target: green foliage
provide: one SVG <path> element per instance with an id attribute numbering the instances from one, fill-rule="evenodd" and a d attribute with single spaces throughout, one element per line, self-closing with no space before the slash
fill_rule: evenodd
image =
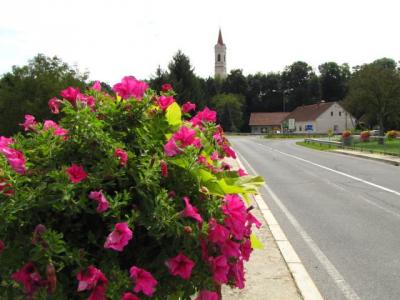
<path id="1" fill-rule="evenodd" d="M 0 133 L 4 135 L 9 135 L 17 132 L 20 129 L 18 123 L 23 123 L 24 115 L 29 113 L 35 115 L 38 120 L 42 120 L 51 116 L 47 106 L 49 99 L 59 94 L 60 90 L 68 86 L 73 86 L 83 88 L 88 75 L 80 73 L 77 69 L 70 66 L 62 61 L 57 57 L 47 57 L 39 53 L 25 66 L 20 67 L 14 66 L 11 72 L 4 74 L 0 79 Z"/>
<path id="2" fill-rule="evenodd" d="M 243 95 L 237 94 L 219 94 L 214 97 L 212 102 L 213 106 L 217 112 L 219 117 L 219 121 L 222 126 L 226 131 L 231 132 L 235 132 L 239 130 L 243 122 L 243 108 L 245 99 Z"/>

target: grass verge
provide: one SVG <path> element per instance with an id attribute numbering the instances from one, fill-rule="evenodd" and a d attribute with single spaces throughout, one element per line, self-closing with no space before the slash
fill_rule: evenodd
<path id="1" fill-rule="evenodd" d="M 337 149 L 337 147 L 333 145 L 329 145 L 316 143 L 296 142 L 296 144 L 302 146 L 312 149 L 316 150 L 325 151 L 330 150 Z"/>

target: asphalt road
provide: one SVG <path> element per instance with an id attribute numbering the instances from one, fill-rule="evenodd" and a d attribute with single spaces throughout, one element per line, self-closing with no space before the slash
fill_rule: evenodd
<path id="1" fill-rule="evenodd" d="M 400 299 L 400 167 L 379 162 L 332 153 L 313 150 L 296 145 L 294 140 L 268 140 L 257 137 L 240 137 L 229 137 L 232 144 L 245 166 L 263 176 L 269 188 L 277 197 L 273 198 L 266 188 L 261 188 L 261 193 L 325 299 L 377 299 L 381 300 Z"/>

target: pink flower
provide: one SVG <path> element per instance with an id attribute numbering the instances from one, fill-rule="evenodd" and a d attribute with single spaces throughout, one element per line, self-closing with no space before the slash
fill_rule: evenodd
<path id="1" fill-rule="evenodd" d="M 202 124 L 200 123 L 202 122 L 216 122 L 216 112 L 209 109 L 208 108 L 206 106 L 204 110 L 199 112 L 190 120 L 191 122 L 194 126 Z"/>
<path id="2" fill-rule="evenodd" d="M 197 208 L 191 205 L 188 197 L 183 197 L 183 199 L 185 203 L 186 206 L 182 214 L 185 217 L 190 217 L 201 223 L 203 220 L 201 216 L 198 212 Z"/>
<path id="3" fill-rule="evenodd" d="M 174 141 L 176 142 L 180 142 L 180 143 L 182 147 L 186 147 L 193 144 L 195 141 L 196 131 L 192 129 L 182 126 L 173 136 Z"/>
<path id="4" fill-rule="evenodd" d="M 48 105 L 50 109 L 53 114 L 59 114 L 60 110 L 59 112 L 59 103 L 62 101 L 60 100 L 55 97 L 51 98 L 48 102 Z"/>
<path id="5" fill-rule="evenodd" d="M 219 156 L 218 152 L 216 151 L 214 151 L 211 156 L 210 155 L 211 160 L 215 161 L 218 160 Z"/>
<path id="6" fill-rule="evenodd" d="M 223 255 L 219 255 L 221 256 L 216 257 L 211 260 L 211 264 L 213 272 L 213 278 L 216 283 L 221 284 L 226 283 L 228 282 L 228 278 L 227 276 L 229 271 L 229 267 L 227 257 Z"/>
<path id="7" fill-rule="evenodd" d="M 141 269 L 133 265 L 130 269 L 130 276 L 134 282 L 135 286 L 133 290 L 136 294 L 137 293 L 141 291 L 147 296 L 151 297 L 153 295 L 155 286 L 157 285 L 157 281 L 154 278 L 150 273 L 143 269 Z"/>
<path id="8" fill-rule="evenodd" d="M 202 145 L 200 138 L 195 138 L 192 144 L 193 146 L 199 149 L 203 146 Z"/>
<path id="9" fill-rule="evenodd" d="M 78 88 L 69 87 L 61 91 L 60 95 L 67 100 L 72 104 L 75 105 L 78 94 L 80 94 L 80 92 Z"/>
<path id="10" fill-rule="evenodd" d="M 217 223 L 217 221 L 213 218 L 212 217 L 209 221 L 208 236 L 208 238 L 211 242 L 216 243 L 224 243 L 229 237 L 229 231 L 223 226 Z"/>
<path id="11" fill-rule="evenodd" d="M 52 129 L 55 131 L 53 132 L 55 136 L 68 136 L 66 135 L 70 132 L 69 131 L 65 129 L 60 126 L 55 122 L 51 120 L 45 120 L 44 123 L 44 127 L 43 127 L 45 131 Z"/>
<path id="12" fill-rule="evenodd" d="M 109 234 L 104 245 L 104 248 L 112 249 L 121 252 L 131 239 L 133 234 L 131 229 L 128 227 L 128 223 L 127 222 L 124 222 L 120 223 L 116 223 L 114 231 Z"/>
<path id="13" fill-rule="evenodd" d="M 242 256 L 245 261 L 248 261 L 253 250 L 251 246 L 251 242 L 250 239 L 245 239 L 245 240 L 241 245 L 241 252 Z"/>
<path id="14" fill-rule="evenodd" d="M 251 224 L 255 224 L 257 228 L 259 228 L 263 225 L 262 224 L 253 214 L 249 213 L 247 215 L 246 221 L 247 219 L 247 226 L 250 227 L 253 225 Z"/>
<path id="15" fill-rule="evenodd" d="M 191 111 L 196 109 L 196 104 L 194 104 L 190 102 L 187 102 L 183 104 L 182 107 L 182 111 L 185 113 L 189 113 Z"/>
<path id="16" fill-rule="evenodd" d="M 91 88 L 96 91 L 100 92 L 101 90 L 101 85 L 100 81 L 97 80 L 97 82 L 96 80 Z"/>
<path id="17" fill-rule="evenodd" d="M 128 156 L 127 152 L 119 148 L 117 148 L 114 153 L 114 157 L 118 158 L 120 161 L 120 165 L 124 167 L 126 167 L 127 166 Z"/>
<path id="18" fill-rule="evenodd" d="M 25 122 L 20 124 L 18 124 L 25 128 L 23 129 L 26 131 L 33 130 L 35 125 L 37 124 L 35 120 L 35 117 L 31 115 L 27 114 L 25 116 Z"/>
<path id="19" fill-rule="evenodd" d="M 243 169 L 239 168 L 237 172 L 238 176 L 240 176 L 240 177 L 248 175 Z"/>
<path id="20" fill-rule="evenodd" d="M 166 83 L 164 84 L 163 84 L 161 88 L 162 92 L 167 92 L 171 90 L 173 90 L 173 88 L 171 84 Z"/>
<path id="21" fill-rule="evenodd" d="M 219 133 L 215 133 L 213 136 L 214 139 L 219 143 L 220 143 L 224 140 L 223 139 L 220 133 L 218 132 Z"/>
<path id="22" fill-rule="evenodd" d="M 14 140 L 11 138 L 7 138 L 3 136 L 0 136 L 0 150 L 1 152 L 1 148 L 7 147 L 14 143 Z"/>
<path id="23" fill-rule="evenodd" d="M 161 173 L 163 177 L 168 177 L 168 167 L 167 163 L 163 160 L 162 159 L 160 163 Z"/>
<path id="24" fill-rule="evenodd" d="M 220 299 L 217 293 L 215 292 L 204 290 L 202 290 L 196 298 L 195 300 L 220 300 Z"/>
<path id="25" fill-rule="evenodd" d="M 128 99 L 132 97 L 134 97 L 140 101 L 148 87 L 148 85 L 144 82 L 138 81 L 135 77 L 131 76 L 127 76 L 122 79 L 120 83 L 115 84 L 113 87 L 113 91 L 117 93 L 120 97 L 124 99 Z"/>
<path id="26" fill-rule="evenodd" d="M 240 251 L 240 244 L 237 243 L 231 240 L 227 240 L 224 244 L 221 245 L 221 251 L 223 254 L 225 256 L 229 258 L 229 257 L 233 257 L 237 258 L 240 257 L 241 252 Z"/>
<path id="27" fill-rule="evenodd" d="M 89 198 L 92 200 L 96 201 L 98 204 L 97 208 L 97 212 L 101 213 L 106 211 L 108 209 L 109 205 L 108 201 L 107 200 L 103 194 L 102 191 L 91 191 L 89 195 Z"/>
<path id="28" fill-rule="evenodd" d="M 36 268 L 31 261 L 30 263 L 25 264 L 20 270 L 12 274 L 11 278 L 15 281 L 21 283 L 24 287 L 24 291 L 28 296 L 32 296 L 42 285 L 42 280 L 40 275 Z"/>
<path id="29" fill-rule="evenodd" d="M 95 100 L 94 100 L 93 96 L 87 96 L 83 94 L 79 93 L 77 96 L 77 100 L 84 105 L 89 107 L 94 111 L 95 104 Z"/>
<path id="30" fill-rule="evenodd" d="M 127 292 L 123 294 L 122 300 L 140 300 L 137 296 L 129 292 Z"/>
<path id="31" fill-rule="evenodd" d="M 0 254 L 4 251 L 5 247 L 5 245 L 3 241 L 4 240 L 0 240 Z"/>
<path id="32" fill-rule="evenodd" d="M 0 149 L 0 152 L 4 154 L 6 157 L 10 165 L 16 173 L 21 174 L 21 175 L 25 174 L 26 168 L 25 164 L 26 160 L 22 152 L 16 149 L 4 147 Z"/>
<path id="33" fill-rule="evenodd" d="M 160 96 L 157 102 L 161 109 L 163 109 L 165 111 L 171 104 L 175 102 L 175 99 L 171 96 L 162 96 L 164 95 Z"/>
<path id="34" fill-rule="evenodd" d="M 236 159 L 236 154 L 233 149 L 226 145 L 223 145 L 223 150 L 225 153 L 227 157 L 231 157 L 235 159 Z"/>
<path id="35" fill-rule="evenodd" d="M 244 269 L 243 262 L 242 260 L 238 260 L 236 263 L 230 266 L 230 270 L 228 276 L 233 278 L 234 282 L 235 282 L 235 286 L 239 288 L 239 289 L 243 289 L 245 285 L 244 284 L 245 279 L 244 278 Z"/>
<path id="36" fill-rule="evenodd" d="M 181 278 L 186 280 L 190 278 L 195 263 L 183 254 L 179 253 L 176 257 L 167 260 L 166 264 L 168 268 L 170 273 L 174 276 L 180 276 Z"/>
<path id="37" fill-rule="evenodd" d="M 164 146 L 164 151 L 167 156 L 172 157 L 178 155 L 180 151 L 173 138 L 171 138 Z"/>
<path id="38" fill-rule="evenodd" d="M 103 274 L 101 270 L 91 265 L 87 268 L 86 272 L 81 271 L 77 275 L 77 279 L 79 282 L 77 291 L 79 292 L 87 290 L 92 290 L 92 292 L 88 299 L 93 300 L 106 300 L 105 291 L 106 286 L 108 285 L 108 281 L 104 274 Z"/>
<path id="39" fill-rule="evenodd" d="M 80 166 L 75 164 L 71 164 L 73 165 L 66 170 L 69 176 L 70 181 L 73 183 L 78 183 L 87 178 L 88 175 L 85 172 L 82 166 Z"/>

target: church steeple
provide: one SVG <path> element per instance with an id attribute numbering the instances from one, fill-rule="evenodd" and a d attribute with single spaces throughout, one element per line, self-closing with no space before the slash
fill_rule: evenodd
<path id="1" fill-rule="evenodd" d="M 215 50 L 215 77 L 219 77 L 223 79 L 226 78 L 227 74 L 226 69 L 226 46 L 223 42 L 222 33 L 221 34 L 221 29 L 219 29 L 218 41 L 214 48 Z"/>

